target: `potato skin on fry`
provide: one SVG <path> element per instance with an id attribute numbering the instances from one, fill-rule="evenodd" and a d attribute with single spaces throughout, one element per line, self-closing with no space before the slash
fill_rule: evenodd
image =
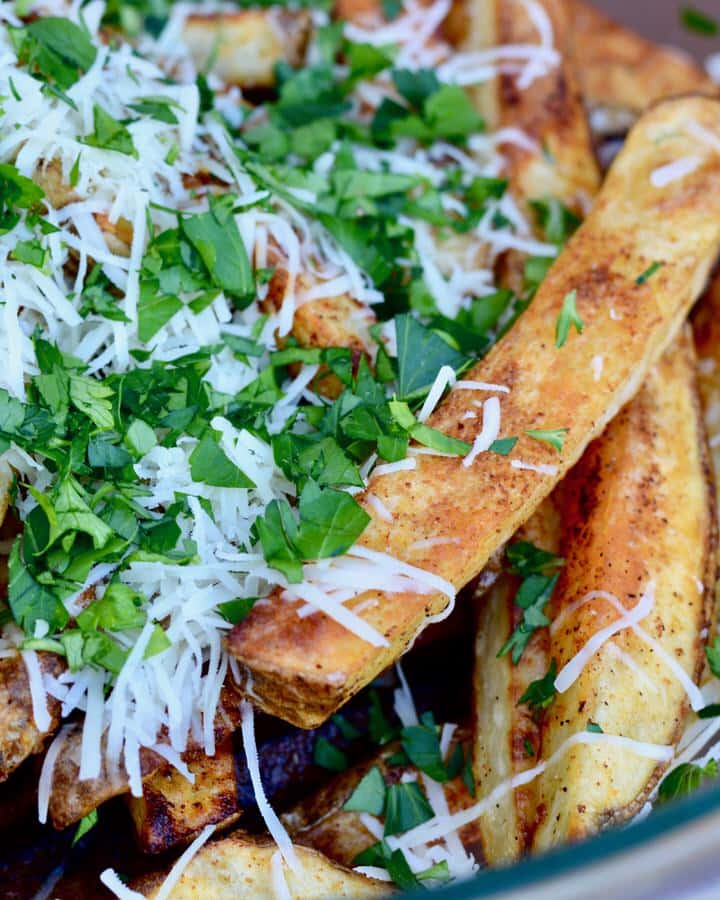
<path id="1" fill-rule="evenodd" d="M 53 697 L 47 696 L 48 710 L 51 716 L 51 726 L 48 732 L 40 732 L 35 724 L 29 680 L 24 661 L 19 653 L 14 656 L 0 659 L 0 782 L 5 781 L 26 758 L 43 751 L 45 739 L 59 726 L 60 705 Z M 58 676 L 63 667 L 60 659 L 52 653 L 38 653 L 38 659 L 43 671 Z"/>
<path id="2" fill-rule="evenodd" d="M 719 88 L 694 61 L 680 51 L 653 43 L 614 21 L 592 5 L 581 0 L 565 0 L 571 20 L 572 52 L 584 99 L 590 107 L 607 108 L 609 112 L 625 111 L 638 114 L 657 101 L 673 96 L 696 92 L 717 95 Z"/>
<path id="3" fill-rule="evenodd" d="M 703 636 L 712 614 L 716 539 L 715 508 L 695 378 L 695 356 L 687 329 L 651 372 L 638 396 L 618 415 L 601 438 L 595 442 L 557 492 L 563 509 L 563 553 L 567 560 L 552 602 L 551 619 L 594 590 L 609 591 L 629 610 L 635 606 L 652 580 L 655 584 L 655 606 L 640 626 L 697 682 L 704 666 Z M 594 653 L 573 686 L 557 696 L 545 714 L 542 730 L 542 757 L 548 759 L 569 736 L 586 729 L 588 721 L 599 724 L 604 732 L 656 744 L 673 745 L 682 733 L 688 704 L 685 688 L 660 657 L 630 629 L 624 629 Z M 537 817 L 532 849 L 538 851 L 589 835 L 607 824 L 622 822 L 639 811 L 666 766 L 625 749 L 600 745 L 576 745 L 537 779 Z M 594 635 L 617 619 L 618 613 L 605 600 L 595 599 L 570 612 L 551 633 L 550 657 L 557 659 L 559 671 Z"/>
<path id="4" fill-rule="evenodd" d="M 469 470 L 456 459 L 419 457 L 416 468 L 372 479 L 369 489 L 395 517 L 391 525 L 375 516 L 360 540 L 364 545 L 443 576 L 460 588 L 480 571 L 490 555 L 519 528 L 616 413 L 636 393 L 648 371 L 671 340 L 703 286 L 720 245 L 720 157 L 685 131 L 694 121 L 720 135 L 720 103 L 710 99 L 690 98 L 661 104 L 640 119 L 614 165 L 592 211 L 550 271 L 530 307 L 504 339 L 465 377 L 510 387 L 502 399 L 502 435 L 520 435 L 513 457 L 523 464 L 555 466 L 550 475 L 512 467 L 510 458 L 484 453 Z M 295 604 L 278 600 L 258 607 L 230 634 L 229 648 L 253 679 L 254 701 L 264 710 L 307 728 L 323 720 L 399 655 L 430 616 L 445 608 L 447 599 L 439 595 L 365 593 L 357 601 L 378 600 L 377 605 L 363 608 L 361 616 L 388 639 L 388 647 L 375 649 L 320 613 L 299 621 Z M 461 439 L 473 440 L 481 424 L 462 420 L 474 400 L 468 391 L 453 390 L 430 419 L 428 424 Z M 651 171 L 689 153 L 702 153 L 702 162 L 692 174 L 659 190 L 650 184 Z M 556 326 L 566 295 L 575 290 L 584 332 L 570 334 L 563 348 L 556 348 Z M 523 435 L 528 428 L 568 427 L 562 454 Z M 656 259 L 665 263 L 653 277 L 638 285 L 637 278 Z M 441 537 L 461 542 L 418 549 L 418 541 Z M 596 381 L 592 362 L 599 354 L 605 360 L 601 378 Z M 374 509 L 359 495 L 371 517 Z"/>
<path id="5" fill-rule="evenodd" d="M 247 88 L 272 87 L 275 83 L 275 65 L 282 60 L 296 67 L 301 62 L 310 29 L 310 17 L 306 11 L 291 11 L 276 9 L 250 9 L 229 13 L 194 14 L 187 17 L 183 30 L 183 38 L 199 70 L 205 70 L 209 65 L 212 72 L 225 82 Z"/>
<path id="6" fill-rule="evenodd" d="M 223 839 L 206 844 L 193 858 L 169 895 L 170 900 L 199 900 L 211 897 L 215 900 L 235 900 L 239 897 L 251 897 L 255 900 L 275 900 L 277 893 L 275 889 L 271 861 L 278 848 L 271 840 L 255 838 L 236 833 Z M 285 865 L 283 872 L 290 896 L 295 900 L 305 900 L 309 897 L 355 900 L 386 897 L 396 893 L 392 886 L 343 868 L 313 850 L 303 847 L 295 847 L 301 869 L 296 874 Z M 142 879 L 132 886 L 151 900 L 155 897 L 164 877 L 164 873 Z"/>

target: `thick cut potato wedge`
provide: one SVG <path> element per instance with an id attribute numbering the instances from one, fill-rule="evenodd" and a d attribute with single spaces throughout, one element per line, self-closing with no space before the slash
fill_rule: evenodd
<path id="1" fill-rule="evenodd" d="M 144 852 L 156 853 L 180 843 L 190 842 L 207 824 L 215 824 L 219 828 L 225 827 L 238 819 L 242 812 L 238 801 L 237 778 L 231 741 L 217 748 L 214 757 L 201 756 L 187 764 L 195 778 L 193 785 L 174 768 L 166 768 L 148 776 L 143 783 L 143 794 L 141 798 L 130 797 L 128 803 L 133 820 L 139 845 Z"/>
<path id="2" fill-rule="evenodd" d="M 487 593 L 477 595 L 479 610 L 475 651 L 476 664 L 473 677 L 474 721 L 473 769 L 479 798 L 487 796 L 498 786 L 514 776 L 536 765 L 540 747 L 540 725 L 528 705 L 518 703 L 532 681 L 544 677 L 549 665 L 549 636 L 546 629 L 538 629 L 532 636 L 518 664 L 513 665 L 510 653 L 498 658 L 498 654 L 518 624 L 521 612 L 513 601 L 520 582 L 515 577 L 505 573 Z M 477 822 L 484 859 L 489 864 L 507 863 L 519 858 L 525 847 L 535 815 L 534 788 L 532 782 L 504 795 Z M 552 495 L 516 535 L 555 555 L 559 554 L 560 516 Z"/>
<path id="3" fill-rule="evenodd" d="M 618 119 L 618 114 L 638 114 L 657 101 L 673 96 L 697 92 L 717 95 L 718 87 L 693 60 L 678 50 L 655 44 L 612 20 L 592 5 L 581 0 L 565 0 L 571 19 L 572 52 L 584 99 L 591 108 L 605 110 L 607 114 L 607 129 L 614 132 L 616 123 L 623 125 L 619 130 L 625 130 L 627 118 Z"/>
<path id="4" fill-rule="evenodd" d="M 654 582 L 654 605 L 640 626 L 696 683 L 702 673 L 704 636 L 712 614 L 716 534 L 714 500 L 695 378 L 695 356 L 687 330 L 650 374 L 637 398 L 615 419 L 559 489 L 563 512 L 563 553 L 567 561 L 552 601 L 550 654 L 561 670 L 597 632 L 618 620 L 618 611 L 602 597 L 582 602 L 589 592 L 599 590 L 613 594 L 627 611 L 633 608 Z M 553 700 L 544 717 L 541 736 L 542 758 L 549 759 L 571 735 L 586 730 L 588 722 L 597 723 L 605 733 L 654 744 L 673 745 L 681 735 L 688 706 L 686 689 L 661 654 L 626 627 L 591 656 L 575 683 Z M 621 822 L 638 812 L 666 766 L 628 748 L 601 744 L 573 746 L 540 776 L 536 785 L 536 828 L 531 847 L 536 851 L 585 836 L 608 824 Z"/>
<path id="5" fill-rule="evenodd" d="M 272 87 L 275 83 L 275 65 L 282 61 L 297 67 L 302 60 L 311 25 L 310 15 L 305 11 L 289 11 L 278 8 L 268 9 L 249 9 L 228 13 L 191 14 L 186 20 L 183 30 L 183 38 L 199 70 L 210 70 L 225 82 L 247 88 Z"/>
<path id="6" fill-rule="evenodd" d="M 314 848 L 340 864 L 350 867 L 357 855 L 377 842 L 377 837 L 373 836 L 363 822 L 363 815 L 343 808 L 358 784 L 372 767 L 378 767 L 387 785 L 397 783 L 407 774 L 423 779 L 417 769 L 411 765 L 390 765 L 387 760 L 400 750 L 400 744 L 389 744 L 365 763 L 337 776 L 316 793 L 299 803 L 282 816 L 283 821 L 294 840 L 305 846 Z M 454 813 L 470 807 L 476 802 L 459 776 L 442 786 L 450 812 Z M 458 832 L 464 848 L 479 861 L 481 857 L 478 829 L 475 823 L 471 823 Z M 463 729 L 455 734 L 462 744 L 467 743 L 468 735 Z"/>
<path id="7" fill-rule="evenodd" d="M 227 838 L 207 844 L 195 855 L 168 896 L 170 900 L 197 900 L 211 897 L 215 900 L 235 900 L 239 897 L 251 897 L 255 900 L 275 900 L 278 896 L 277 877 L 273 871 L 273 857 L 278 851 L 273 841 L 234 834 Z M 343 868 L 311 849 L 296 847 L 296 853 L 300 865 L 298 873 L 285 866 L 281 870 L 287 885 L 288 896 L 296 900 L 305 900 L 309 897 L 318 898 L 353 900 L 387 897 L 396 892 L 391 886 Z M 132 886 L 150 900 L 155 897 L 165 874 L 144 878 Z"/>
<path id="8" fill-rule="evenodd" d="M 5 781 L 25 759 L 44 750 L 45 740 L 59 725 L 60 703 L 48 695 L 47 703 L 51 718 L 51 726 L 47 732 L 40 732 L 35 723 L 28 673 L 22 657 L 18 655 L 0 659 L 0 782 Z M 53 654 L 39 653 L 38 658 L 43 671 L 58 676 L 63 667 L 59 658 Z"/>
<path id="9" fill-rule="evenodd" d="M 78 727 L 69 733 L 59 752 L 53 771 L 49 808 L 50 819 L 56 828 L 62 829 L 78 821 L 85 815 L 113 797 L 126 793 L 129 789 L 128 777 L 123 765 L 118 765 L 116 769 L 104 764 L 99 778 L 80 780 L 79 775 L 82 729 Z M 219 710 L 215 724 L 215 739 L 219 746 L 239 727 L 241 699 L 230 680 L 226 680 L 222 690 Z M 142 776 L 147 778 L 166 766 L 166 761 L 152 750 L 142 749 L 140 756 Z M 190 760 L 199 753 L 199 746 L 190 740 L 187 755 Z"/>
<path id="10" fill-rule="evenodd" d="M 692 321 L 694 338 L 698 357 L 698 382 L 715 474 L 719 489 L 720 484 L 717 480 L 720 473 L 720 273 L 717 273 L 711 282 L 706 293 L 694 312 Z"/>
<path id="11" fill-rule="evenodd" d="M 720 137 L 720 103 L 703 97 L 666 102 L 647 113 L 633 130 L 614 165 L 592 211 L 550 271 L 530 307 L 504 339 L 467 375 L 468 379 L 504 385 L 510 389 L 501 401 L 502 435 L 521 436 L 511 457 L 483 453 L 469 469 L 458 459 L 419 457 L 416 468 L 373 478 L 368 489 L 395 517 L 390 524 L 375 514 L 360 543 L 442 576 L 459 589 L 477 575 L 491 554 L 522 525 L 605 426 L 636 393 L 649 370 L 671 340 L 703 286 L 720 247 L 720 155 L 690 133 L 698 124 Z M 446 596 L 380 593 L 358 597 L 362 617 L 389 641 L 386 647 L 374 648 L 320 613 L 298 620 L 297 604 L 280 600 L 259 606 L 230 634 L 229 647 L 253 681 L 253 701 L 263 709 L 306 728 L 323 720 L 400 654 L 430 617 L 447 607 Z M 480 424 L 463 420 L 474 399 L 468 391 L 453 390 L 429 420 L 431 425 L 457 437 L 474 440 Z M 692 152 L 701 156 L 696 171 L 662 188 L 652 187 L 651 172 Z M 574 291 L 583 333 L 572 332 L 563 347 L 556 348 L 556 329 L 566 298 Z M 527 428 L 568 428 L 562 455 L 525 435 Z M 638 284 L 639 276 L 657 259 L 665 263 L 653 277 Z M 453 542 L 427 549 L 427 539 L 447 538 Z M 596 378 L 598 357 L 603 362 L 600 377 Z M 527 466 L 550 466 L 539 473 Z M 372 517 L 372 506 L 360 495 Z"/>

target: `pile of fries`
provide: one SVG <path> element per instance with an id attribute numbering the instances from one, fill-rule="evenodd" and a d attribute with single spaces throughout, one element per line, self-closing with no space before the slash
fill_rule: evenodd
<path id="1" fill-rule="evenodd" d="M 26 650 L 34 654 L 41 680 L 62 681 L 67 660 L 37 639 L 0 656 L 0 807 L 30 792 L 42 766 L 41 790 L 52 825 L 66 836 L 36 869 L 37 881 L 55 871 L 45 897 L 108 896 L 96 878 L 119 897 L 381 897 L 422 885 L 435 886 L 621 825 L 715 773 L 710 742 L 720 724 L 720 648 L 714 648 L 717 517 L 713 460 L 720 467 L 720 279 L 712 276 L 720 251 L 720 89 L 683 56 L 650 43 L 578 0 L 452 0 L 432 32 L 459 54 L 538 44 L 538 7 L 549 26 L 556 60 L 525 86 L 513 65 L 467 92 L 490 133 L 523 134 L 505 149 L 501 174 L 517 206 L 535 222 L 537 242 L 549 237 L 553 215 L 572 220 L 561 249 L 512 324 L 473 366 L 440 386 L 440 398 L 422 424 L 474 449 L 462 460 L 451 453 L 416 453 L 413 464 L 374 471 L 354 497 L 369 521 L 355 545 L 372 561 L 386 553 L 412 572 L 405 588 L 357 590 L 345 604 L 373 641 L 324 611 L 307 614 L 307 598 L 279 586 L 227 630 L 228 667 L 212 732 L 215 753 L 192 736 L 178 765 L 160 746 L 140 746 L 138 796 L 128 764 L 105 757 L 99 771 L 86 778 L 81 720 L 65 722 L 61 699 L 48 695 L 47 721 L 39 722 Z M 281 68 L 303 66 L 315 23 L 307 9 L 262 8 L 230 12 L 192 12 L 181 32 L 199 67 L 252 98 L 272 95 Z M 378 360 L 368 341 L 374 315 L 351 293 L 312 296 L 313 272 L 299 275 L 312 298 L 296 307 L 285 348 L 351 350 L 353 362 Z M 439 4 L 410 3 L 398 12 L 374 0 L 338 0 L 331 16 L 367 35 L 399 15 L 428 16 Z M 497 284 L 520 295 L 528 278 L 528 252 L 512 246 L 493 260 Z M 48 160 L 33 177 L 56 211 L 77 201 L 76 187 Z M 134 254 L 133 224 L 106 211 L 94 216 L 110 252 L 125 257 Z M 282 252 L 270 248 L 267 264 L 275 267 L 262 307 L 277 314 L 286 292 Z M 314 388 L 330 402 L 341 394 L 344 384 L 321 368 Z M 606 172 L 598 164 L 598 149 L 607 138 L 625 140 Z M 2 462 L 2 516 L 13 500 L 15 472 Z M 134 831 L 134 845 L 118 839 L 124 858 L 100 849 L 117 830 Z M 411 578 L 420 570 L 433 575 L 432 588 L 414 589 Z M 44 841 L 33 825 L 12 849 Z M 19 531 L 18 517 L 8 515 L 3 534 L 9 542 Z M 122 795 L 128 810 L 105 813 L 104 803 Z M 501 409 L 501 427 L 486 441 L 495 409 Z M 136 876 L 127 887 L 114 870 Z M 111 24 L 107 40 L 123 39 Z"/>

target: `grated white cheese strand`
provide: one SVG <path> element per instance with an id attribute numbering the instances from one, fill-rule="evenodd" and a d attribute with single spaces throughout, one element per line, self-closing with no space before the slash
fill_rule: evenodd
<path id="1" fill-rule="evenodd" d="M 440 368 L 429 391 L 421 409 L 417 415 L 417 420 L 422 423 L 426 421 L 440 401 L 447 387 L 455 385 L 456 379 L 455 371 L 452 367 L 445 365 Z"/>
<path id="2" fill-rule="evenodd" d="M 370 492 L 366 492 L 365 498 L 368 503 L 383 521 L 390 523 L 394 523 L 394 516 L 380 498 Z"/>
<path id="3" fill-rule="evenodd" d="M 630 610 L 626 610 L 623 606 L 623 611 L 616 621 L 595 633 L 570 661 L 564 665 L 556 677 L 554 685 L 558 693 L 563 693 L 569 689 L 581 675 L 586 665 L 605 642 L 620 631 L 638 624 L 652 612 L 655 599 L 655 582 L 651 580 L 638 603 Z"/>
<path id="4" fill-rule="evenodd" d="M 471 450 L 463 459 L 463 466 L 469 469 L 479 454 L 488 451 L 492 445 L 499 437 L 501 421 L 501 411 L 500 402 L 497 397 L 489 397 L 483 404 L 482 408 L 483 412 L 482 429 L 474 440 Z"/>
<path id="5" fill-rule="evenodd" d="M 69 735 L 76 727 L 71 724 L 66 724 L 60 730 L 50 745 L 45 755 L 42 766 L 38 784 L 38 819 L 41 824 L 45 824 L 47 820 L 54 768 L 58 757 Z"/>
<path id="6" fill-rule="evenodd" d="M 650 646 L 659 659 L 667 666 L 682 685 L 690 701 L 691 706 L 694 711 L 701 709 L 707 702 L 702 691 L 695 683 L 691 677 L 673 656 L 651 635 L 636 622 L 631 622 L 628 627 L 645 643 Z M 620 615 L 619 621 L 627 615 L 627 610 L 616 596 L 609 592 L 599 590 L 588 593 L 563 609 L 550 626 L 551 633 L 555 632 L 567 618 L 579 608 L 596 599 L 603 599 L 610 603 Z"/>
<path id="7" fill-rule="evenodd" d="M 43 674 L 37 653 L 33 650 L 23 650 L 21 654 L 26 668 L 31 696 L 33 715 L 36 727 L 41 734 L 45 734 L 51 729 L 52 718 L 48 709 L 47 695 L 43 680 Z"/>
<path id="8" fill-rule="evenodd" d="M 439 839 L 471 823 L 494 806 L 500 799 L 513 790 L 531 782 L 551 766 L 558 762 L 570 748 L 580 745 L 603 745 L 616 747 L 659 762 L 668 762 L 673 758 L 673 746 L 653 744 L 607 733 L 579 732 L 566 739 L 550 757 L 536 766 L 514 776 L 498 785 L 492 792 L 472 806 L 449 816 L 437 817 L 417 827 L 398 837 L 387 837 L 388 844 L 394 849 L 411 849 Z"/>
<path id="9" fill-rule="evenodd" d="M 108 890 L 119 900 L 145 900 L 144 895 L 127 887 L 113 868 L 107 868 L 100 874 L 99 879 Z"/>
<path id="10" fill-rule="evenodd" d="M 547 464 L 534 464 L 528 463 L 519 459 L 514 459 L 510 461 L 512 467 L 519 470 L 531 471 L 548 476 L 553 476 L 557 475 L 558 469 L 557 465 Z"/>
<path id="11" fill-rule="evenodd" d="M 276 900 L 292 900 L 292 896 L 287 883 L 283 869 L 284 865 L 283 858 L 280 852 L 276 851 L 271 858 L 271 877 L 273 890 Z"/>
<path id="12" fill-rule="evenodd" d="M 170 896 L 173 890 L 179 882 L 185 870 L 197 853 L 208 840 L 215 830 L 215 824 L 210 824 L 205 826 L 198 836 L 191 843 L 177 860 L 155 894 L 155 900 L 167 900 Z"/>
<path id="13" fill-rule="evenodd" d="M 247 765 L 258 809 L 285 862 L 293 872 L 298 873 L 300 869 L 300 863 L 289 835 L 269 803 L 261 779 L 257 747 L 255 739 L 254 708 L 249 702 L 243 701 L 241 707 L 241 730 Z"/>
<path id="14" fill-rule="evenodd" d="M 414 458 L 405 458 L 405 459 L 390 463 L 382 464 L 375 467 L 372 471 L 372 477 L 379 477 L 401 471 L 407 471 L 414 470 L 418 464 Z"/>
<path id="15" fill-rule="evenodd" d="M 701 162 L 701 158 L 696 155 L 692 155 L 674 161 L 654 169 L 651 173 L 650 178 L 651 183 L 654 187 L 661 188 L 665 187 L 671 183 L 683 178 L 697 169 Z"/>

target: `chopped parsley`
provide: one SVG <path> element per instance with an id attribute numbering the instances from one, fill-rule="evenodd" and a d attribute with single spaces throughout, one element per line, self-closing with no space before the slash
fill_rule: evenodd
<path id="1" fill-rule="evenodd" d="M 541 442 L 547 443 L 559 452 L 562 452 L 565 437 L 570 429 L 567 428 L 558 428 L 554 429 L 531 429 L 524 432 L 529 436 L 534 439 Z"/>
<path id="2" fill-rule="evenodd" d="M 522 577 L 522 581 L 515 597 L 515 604 L 523 610 L 522 620 L 498 653 L 499 658 L 512 650 L 512 660 L 514 664 L 518 663 L 533 633 L 539 628 L 550 624 L 549 619 L 545 616 L 544 611 L 560 575 L 552 572 L 564 564 L 563 560 L 525 541 L 519 541 L 509 545 L 505 552 L 510 571 Z"/>
<path id="3" fill-rule="evenodd" d="M 689 6 L 685 6 L 680 9 L 680 19 L 685 28 L 698 34 L 709 37 L 715 37 L 720 31 L 720 23 L 717 19 L 694 7 Z"/>
<path id="4" fill-rule="evenodd" d="M 664 264 L 662 261 L 655 261 L 642 273 L 636 278 L 635 283 L 639 286 L 647 282 L 653 275 L 657 273 Z"/>
<path id="5" fill-rule="evenodd" d="M 575 328 L 577 332 L 581 334 L 583 332 L 584 324 L 577 311 L 576 304 L 577 293 L 574 289 L 565 296 L 560 314 L 559 314 L 556 326 L 556 346 L 559 350 L 564 345 L 568 338 L 571 326 Z"/>
<path id="6" fill-rule="evenodd" d="M 517 705 L 525 703 L 536 713 L 548 708 L 554 699 L 557 692 L 555 686 L 555 681 L 557 674 L 557 667 L 556 660 L 553 659 L 547 672 L 543 677 L 532 682 L 520 698 Z"/>
<path id="7" fill-rule="evenodd" d="M 658 794 L 658 800 L 662 803 L 691 793 L 698 789 L 704 781 L 716 779 L 720 771 L 718 763 L 715 759 L 711 759 L 704 767 L 694 763 L 683 763 L 679 765 L 666 775 L 660 784 Z"/>

